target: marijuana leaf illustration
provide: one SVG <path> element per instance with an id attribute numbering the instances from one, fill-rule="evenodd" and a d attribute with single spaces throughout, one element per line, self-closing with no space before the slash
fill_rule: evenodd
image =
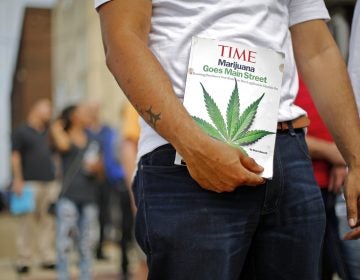
<path id="1" fill-rule="evenodd" d="M 259 104 L 263 98 L 264 94 L 247 107 L 241 114 L 240 109 L 240 100 L 237 82 L 235 78 L 235 86 L 227 106 L 226 115 L 226 123 L 219 108 L 216 103 L 207 91 L 202 83 L 200 83 L 203 91 L 203 96 L 206 109 L 212 123 L 210 123 L 194 115 L 193 118 L 198 125 L 209 135 L 214 138 L 225 142 L 236 148 L 240 149 L 243 153 L 247 154 L 243 147 L 252 145 L 264 137 L 274 133 L 264 130 L 250 130 L 251 127 L 255 119 Z"/>

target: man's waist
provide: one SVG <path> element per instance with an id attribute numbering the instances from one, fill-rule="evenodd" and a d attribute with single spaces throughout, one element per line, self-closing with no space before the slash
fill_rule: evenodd
<path id="1" fill-rule="evenodd" d="M 308 127 L 310 125 L 310 121 L 308 117 L 304 115 L 293 120 L 287 121 L 278 122 L 277 125 L 277 132 L 283 132 L 287 131 L 292 128 L 293 129 L 300 129 Z"/>
<path id="2" fill-rule="evenodd" d="M 168 142 L 147 125 L 142 120 L 142 128 L 139 145 L 138 156 L 137 161 L 144 155 L 154 150 L 159 147 L 168 143 Z M 290 121 L 290 122 L 295 130 L 306 128 L 310 123 L 309 119 L 304 115 L 294 119 Z M 277 133 L 286 132 L 289 130 L 289 121 L 283 121 L 278 123 Z"/>

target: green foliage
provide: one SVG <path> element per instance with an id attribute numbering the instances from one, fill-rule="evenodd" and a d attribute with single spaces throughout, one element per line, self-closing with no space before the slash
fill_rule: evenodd
<path id="1" fill-rule="evenodd" d="M 255 119 L 259 104 L 263 98 L 264 94 L 244 110 L 242 114 L 240 114 L 240 101 L 237 83 L 235 78 L 235 86 L 227 106 L 226 117 L 226 123 L 218 106 L 206 90 L 202 83 L 201 85 L 205 104 L 209 116 L 212 122 L 212 124 L 200 118 L 193 116 L 193 118 L 198 125 L 209 135 L 214 138 L 225 142 L 239 149 L 246 154 L 246 152 L 243 147 L 251 145 L 255 143 L 264 137 L 274 133 L 263 130 L 250 130 L 251 127 Z"/>

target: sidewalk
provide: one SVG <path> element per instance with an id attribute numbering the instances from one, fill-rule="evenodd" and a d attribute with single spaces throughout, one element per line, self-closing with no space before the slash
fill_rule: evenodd
<path id="1" fill-rule="evenodd" d="M 36 264 L 32 267 L 30 273 L 26 275 L 18 275 L 15 270 L 16 258 L 15 239 L 14 235 L 15 231 L 15 218 L 8 214 L 0 214 L 0 280 L 53 280 L 57 279 L 55 271 L 43 270 L 36 266 Z M 105 246 L 105 252 L 109 259 L 108 261 L 95 262 L 94 267 L 94 280 L 119 280 L 119 266 L 120 261 L 119 258 L 120 254 L 118 248 L 114 244 L 110 243 Z M 78 279 L 76 263 L 77 259 L 75 252 L 71 258 L 71 271 L 73 279 Z"/>
<path id="2" fill-rule="evenodd" d="M 0 261 L 0 280 L 56 280 L 57 276 L 55 271 L 48 271 L 42 270 L 36 267 L 32 267 L 31 272 L 25 275 L 19 275 L 15 272 L 14 265 L 14 261 Z M 120 280 L 118 273 L 117 263 L 111 260 L 107 262 L 99 262 L 95 263 L 94 268 L 94 280 Z M 72 279 L 78 279 L 77 269 L 74 265 L 71 270 L 72 275 Z"/>

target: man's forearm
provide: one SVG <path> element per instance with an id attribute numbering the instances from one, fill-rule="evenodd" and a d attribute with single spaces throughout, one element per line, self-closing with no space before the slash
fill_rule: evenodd
<path id="1" fill-rule="evenodd" d="M 196 146 L 205 135 L 196 125 L 176 96 L 169 78 L 155 57 L 149 49 L 144 41 L 136 34 L 130 31 L 124 30 L 117 32 L 118 37 L 107 37 L 106 35 L 109 31 L 103 31 L 106 51 L 107 64 L 112 73 L 130 101 L 145 121 L 162 136 L 174 145 L 181 152 L 185 152 L 186 148 Z M 102 28 L 105 29 L 104 22 Z"/>
<path id="2" fill-rule="evenodd" d="M 20 152 L 15 151 L 13 152 L 12 153 L 11 160 L 13 176 L 14 180 L 23 180 L 23 177 L 21 163 L 21 157 L 19 153 Z"/>
<path id="3" fill-rule="evenodd" d="M 340 165 L 344 166 L 345 162 L 339 151 L 334 143 L 315 137 L 307 135 L 306 140 L 311 158 L 315 160 L 324 160 L 333 165 Z"/>
<path id="4" fill-rule="evenodd" d="M 341 58 L 340 54 L 336 48 L 329 48 L 316 58 L 303 69 L 301 73 L 312 73 L 312 75 L 306 74 L 305 82 L 309 85 L 309 89 L 312 94 L 313 99 L 323 119 L 331 133 L 340 150 L 346 161 L 349 165 L 359 163 L 360 152 L 358 142 L 360 138 L 360 126 L 359 119 L 353 93 L 348 76 L 345 65 Z"/>
<path id="5" fill-rule="evenodd" d="M 347 72 L 345 64 L 332 37 L 327 35 L 329 30 L 322 30 L 326 28 L 325 23 L 311 27 L 318 30 L 313 34 L 325 34 L 318 39 L 322 41 L 318 47 L 309 47 L 306 41 L 309 39 L 309 45 L 315 41 L 307 38 L 296 38 L 294 44 L 300 44 L 295 51 L 297 58 L 297 64 L 303 78 L 312 96 L 316 106 L 319 112 L 331 133 L 344 158 L 349 165 L 359 165 L 360 147 L 357 142 L 360 138 L 360 124 L 351 84 Z M 301 51 L 301 48 L 306 49 L 310 49 L 310 51 Z"/>

